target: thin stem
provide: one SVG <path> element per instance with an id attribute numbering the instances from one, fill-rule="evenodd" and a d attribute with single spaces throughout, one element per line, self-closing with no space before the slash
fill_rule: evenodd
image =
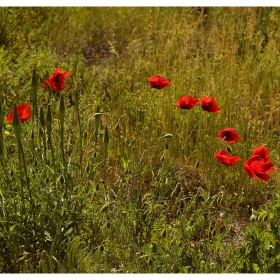
<path id="1" fill-rule="evenodd" d="M 201 118 L 201 114 L 198 120 L 188 135 L 185 139 L 185 141 L 181 149 L 181 152 L 175 165 L 174 168 L 175 170 L 175 168 L 179 162 L 179 159 L 180 161 L 182 154 L 183 156 L 185 146 L 186 146 L 188 138 L 190 137 L 193 132 L 198 126 L 200 122 Z"/>
<path id="2" fill-rule="evenodd" d="M 18 145 L 18 157 L 19 163 L 20 175 L 21 181 L 20 179 L 21 185 L 21 199 L 23 214 L 25 218 L 26 216 L 26 212 L 24 200 L 24 194 L 23 181 L 23 177 L 21 163 L 21 154 L 20 145 Z"/>
<path id="3" fill-rule="evenodd" d="M 79 139 L 80 156 L 80 169 L 81 176 L 82 178 L 83 167 L 82 169 L 83 155 L 83 151 L 82 147 L 83 145 L 83 141 L 81 125 L 80 114 L 79 106 L 79 102 L 78 93 L 76 89 L 75 94 L 75 102 L 77 110 L 78 123 Z"/>
<path id="4" fill-rule="evenodd" d="M 52 137 L 51 133 L 52 119 L 51 109 L 51 105 L 48 105 L 47 111 L 46 122 L 47 131 L 48 141 L 48 145 L 50 146 L 51 150 L 52 157 L 53 163 L 53 170 L 54 168 L 53 175 L 53 179 L 55 183 L 56 177 L 56 164 L 54 152 L 52 141 Z M 56 191 L 56 188 L 55 189 Z"/>
<path id="5" fill-rule="evenodd" d="M 8 183 L 10 179 L 7 172 L 6 167 L 4 162 L 3 157 L 0 157 L 0 161 L 6 176 Z"/>

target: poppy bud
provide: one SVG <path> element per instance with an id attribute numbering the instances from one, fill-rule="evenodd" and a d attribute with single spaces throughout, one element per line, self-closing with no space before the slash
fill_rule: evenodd
<path id="1" fill-rule="evenodd" d="M 17 141 L 20 141 L 21 137 L 21 133 L 20 122 L 18 114 L 17 107 L 18 106 L 14 105 L 14 111 L 13 116 L 12 123 L 14 130 L 15 135 L 17 139 Z"/>
<path id="2" fill-rule="evenodd" d="M 12 124 L 15 128 L 15 126 L 20 126 L 20 123 L 18 113 L 16 104 L 14 104 L 14 111 L 12 120 Z"/>

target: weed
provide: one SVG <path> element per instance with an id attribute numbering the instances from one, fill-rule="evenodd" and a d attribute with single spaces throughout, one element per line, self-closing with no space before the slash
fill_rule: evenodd
<path id="1" fill-rule="evenodd" d="M 8 273 L 263 273 L 279 273 L 279 178 L 278 174 L 279 156 L 279 55 L 277 49 L 279 42 L 279 8 L 157 8 L 39 7 L 0 7 L 0 165 L 0 271 Z M 69 74 L 65 84 L 54 78 L 59 87 L 41 87 L 58 67 Z M 266 157 L 247 163 L 245 174 L 243 163 L 252 156 L 252 151 L 262 146 L 269 152 L 269 167 Z M 31 104 L 31 113 L 23 119 L 17 108 L 21 104 Z M 259 176 L 255 161 L 266 167 L 258 178 L 249 178 L 250 168 Z M 163 77 L 168 86 L 155 86 L 148 77 Z M 218 161 L 214 156 L 222 150 L 223 159 Z M 235 164 L 225 164 L 232 155 Z M 6 117 L 14 109 L 12 120 Z M 266 172 L 272 172 L 269 179 Z"/>

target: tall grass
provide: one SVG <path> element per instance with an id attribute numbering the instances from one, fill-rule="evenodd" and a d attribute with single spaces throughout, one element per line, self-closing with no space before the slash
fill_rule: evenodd
<path id="1" fill-rule="evenodd" d="M 278 56 L 280 12 L 278 8 L 77 8 L 15 8 L 1 7 L 0 12 L 0 80 L 1 96 L 0 119 L 0 159 L 1 163 L 0 208 L 0 271 L 5 272 L 84 272 L 139 273 L 150 272 L 181 273 L 264 272 L 279 272 L 278 229 L 276 223 L 278 215 L 279 113 L 279 73 Z M 264 145 L 268 148 L 275 170 L 268 182 L 251 179 L 244 173 L 242 163 L 251 156 L 253 149 Z M 220 113 L 206 113 L 199 105 L 188 111 L 174 106 L 181 95 L 214 96 L 221 109 Z M 41 86 L 57 67 L 72 72 L 63 91 L 55 93 Z M 28 102 L 32 102 L 32 118 L 24 123 L 6 123 L 5 118 L 14 106 Z M 222 147 L 243 158 L 236 169 L 222 165 L 213 156 Z M 225 144 L 217 137 L 218 131 L 232 126 L 244 140 L 237 143 Z M 171 86 L 158 90 L 151 88 L 147 78 L 158 74 L 173 82 Z"/>

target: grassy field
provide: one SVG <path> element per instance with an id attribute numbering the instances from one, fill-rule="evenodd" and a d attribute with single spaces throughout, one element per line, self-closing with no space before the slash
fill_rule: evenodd
<path id="1" fill-rule="evenodd" d="M 0 271 L 6 273 L 221 273 L 280 273 L 280 193 L 279 189 L 280 79 L 280 8 L 205 8 L 131 7 L 51 8 L 0 7 L 0 14 L 0 231 Z M 57 68 L 71 74 L 64 79 L 65 88 L 55 91 L 49 86 L 42 86 Z M 223 164 L 214 156 L 220 149 L 240 158 L 235 167 Z M 199 101 L 191 110 L 176 106 L 180 97 L 190 95 Z M 154 88 L 147 79 L 152 76 L 161 76 L 173 83 L 161 89 Z M 220 112 L 207 112 L 200 102 L 204 97 L 214 97 Z M 219 131 L 233 127 L 242 141 L 227 142 L 228 133 L 223 139 L 218 136 Z M 255 162 L 250 166 L 268 179 L 251 178 L 244 169 L 252 156 Z M 24 121 L 15 107 L 30 102 L 31 114 Z M 254 155 L 260 146 L 267 150 L 266 159 L 261 155 Z M 15 114 L 9 123 L 6 118 L 13 109 Z"/>

